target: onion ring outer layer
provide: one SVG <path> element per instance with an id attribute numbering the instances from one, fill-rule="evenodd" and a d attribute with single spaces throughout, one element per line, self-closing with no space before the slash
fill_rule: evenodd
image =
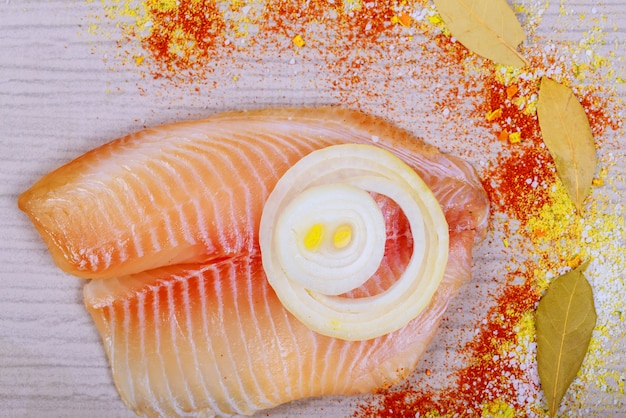
<path id="1" fill-rule="evenodd" d="M 265 204 L 260 223 L 259 237 L 263 266 L 268 280 L 284 307 L 310 329 L 327 336 L 354 341 L 371 339 L 396 331 L 418 316 L 428 305 L 443 278 L 448 258 L 449 235 L 447 222 L 438 202 L 430 189 L 413 169 L 391 153 L 373 145 L 345 144 L 330 146 L 310 153 L 295 164 L 280 178 Z M 386 239 L 382 214 L 369 192 L 385 195 L 400 206 L 408 220 L 413 238 L 413 252 L 405 270 L 392 286 L 379 294 L 358 298 L 345 297 L 340 295 L 360 286 L 375 272 L 383 257 Z"/>

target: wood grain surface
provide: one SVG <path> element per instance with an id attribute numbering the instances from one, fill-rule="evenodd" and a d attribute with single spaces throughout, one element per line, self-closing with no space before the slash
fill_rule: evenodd
<path id="1" fill-rule="evenodd" d="M 0 0 L 0 232 L 0 417 L 130 417 L 135 415 L 123 405 L 115 388 L 99 335 L 82 303 L 82 281 L 61 272 L 53 263 L 44 245 L 25 215 L 16 208 L 17 196 L 41 176 L 86 151 L 126 133 L 175 120 L 197 118 L 225 110 L 268 106 L 340 104 L 379 114 L 425 137 L 427 123 L 446 125 L 445 117 L 430 111 L 419 88 L 438 85 L 443 89 L 455 80 L 441 80 L 437 74 L 422 74 L 418 81 L 394 77 L 394 93 L 385 98 L 334 87 L 318 57 L 305 58 L 303 54 L 258 56 L 236 51 L 238 67 L 215 69 L 215 83 L 178 87 L 151 78 L 116 56 L 118 35 L 114 22 L 101 20 L 97 32 L 89 29 L 101 1 L 59 0 Z M 475 281 L 452 306 L 443 328 L 415 373 L 423 373 L 426 364 L 438 374 L 446 374 L 439 361 L 445 356 L 447 368 L 454 369 L 454 351 L 472 336 L 480 314 L 464 308 L 474 300 L 488 297 L 499 284 L 491 273 L 502 268 L 501 261 L 483 244 L 476 251 Z M 570 39 L 574 43 L 588 35 L 589 27 L 572 25 L 556 32 L 561 7 L 572 8 L 581 13 L 609 16 L 613 26 L 606 31 L 604 47 L 613 52 L 615 69 L 626 79 L 626 4 L 623 0 L 548 2 L 536 34 L 548 38 Z M 322 398 L 299 401 L 271 411 L 269 416 L 346 416 L 352 412 L 351 399 Z M 597 416 L 626 415 L 626 401 L 622 383 L 621 390 L 589 389 L 584 398 L 599 396 L 610 406 Z M 415 124 L 406 116 L 406 109 L 423 106 L 426 123 Z M 622 355 L 614 352 L 615 360 L 609 365 L 624 379 L 626 366 Z M 460 153 L 449 141 L 439 137 L 427 139 L 445 151 Z M 490 156 L 467 150 L 460 152 L 478 165 Z M 594 416 L 594 410 L 577 409 L 573 400 L 569 416 Z M 390 69 L 401 73 L 405 56 L 400 56 Z M 624 191 L 618 187 L 612 201 L 624 204 Z M 388 76 L 366 81 L 371 86 L 389 82 Z M 607 151 L 622 159 L 626 153 L 621 146 Z M 617 100 L 626 100 L 624 84 L 617 86 Z M 626 337 L 612 346 L 626 348 Z M 624 176 L 624 168 L 615 170 Z"/>

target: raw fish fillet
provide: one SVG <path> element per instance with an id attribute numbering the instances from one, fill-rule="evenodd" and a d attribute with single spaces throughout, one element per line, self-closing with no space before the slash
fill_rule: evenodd
<path id="1" fill-rule="evenodd" d="M 379 118 L 339 108 L 304 108 L 224 113 L 204 120 L 167 125 L 139 132 L 102 146 L 47 175 L 19 197 L 19 207 L 27 213 L 48 246 L 55 262 L 66 272 L 92 280 L 84 287 L 85 303 L 100 332 L 118 390 L 127 406 L 139 414 L 151 416 L 206 416 L 247 415 L 297 399 L 313 396 L 370 392 L 393 384 L 410 374 L 436 331 L 449 301 L 471 277 L 472 247 L 486 235 L 489 202 L 473 168 L 461 159 L 439 153 L 436 149 Z M 264 203 L 281 174 L 305 155 L 317 149 L 341 143 L 368 143 L 387 149 L 415 169 L 433 191 L 443 210 L 450 229 L 450 250 L 444 278 L 428 308 L 399 331 L 366 341 L 343 341 L 313 332 L 286 311 L 265 279 L 258 243 L 258 227 Z M 353 297 L 376 293 L 394 281 L 411 256 L 411 238 L 407 220 L 394 203 L 378 196 L 388 229 L 385 256 L 379 270 L 362 288 L 352 292 Z"/>

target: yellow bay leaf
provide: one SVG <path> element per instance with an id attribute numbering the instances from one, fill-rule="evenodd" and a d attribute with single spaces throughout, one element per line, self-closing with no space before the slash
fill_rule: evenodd
<path id="1" fill-rule="evenodd" d="M 462 44 L 470 50 L 497 63 L 517 67 L 528 65 L 526 59 L 517 51 L 517 47 L 526 37 L 516 15 L 505 0 L 434 0 L 435 5 L 444 22 L 454 37 Z"/>
<path id="2" fill-rule="evenodd" d="M 557 172 L 563 183 L 569 196 L 580 213 L 583 203 L 590 191 L 597 164 L 596 150 L 592 132 L 584 109 L 573 93 L 571 89 L 549 78 L 542 77 L 537 105 L 538 119 L 543 139 L 555 162 Z"/>
<path id="3" fill-rule="evenodd" d="M 593 291 L 583 273 L 588 264 L 586 263 L 576 269 L 553 280 L 538 306 L 536 314 L 537 349 L 537 358 L 538 370 L 542 389 L 546 398 L 551 416 L 555 416 L 561 401 L 569 386 L 576 376 L 586 354 L 597 317 L 594 306 Z"/>

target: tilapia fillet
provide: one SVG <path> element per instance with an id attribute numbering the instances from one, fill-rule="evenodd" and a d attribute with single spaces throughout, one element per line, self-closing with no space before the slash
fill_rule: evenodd
<path id="1" fill-rule="evenodd" d="M 304 108 L 224 113 L 204 120 L 167 125 L 129 135 L 94 150 L 42 178 L 19 198 L 19 207 L 28 214 L 48 246 L 57 266 L 72 274 L 92 280 L 84 287 L 85 303 L 100 332 L 120 396 L 134 412 L 151 416 L 201 416 L 249 414 L 300 398 L 332 394 L 351 394 L 369 392 L 396 382 L 412 371 L 435 333 L 448 302 L 471 277 L 472 248 L 486 233 L 489 202 L 472 166 L 460 159 L 439 153 L 436 149 L 379 118 L 339 108 Z M 258 228 L 265 200 L 282 174 L 305 155 L 327 146 L 348 143 L 372 144 L 390 151 L 414 169 L 430 187 L 441 206 L 449 226 L 449 256 L 444 278 L 428 308 L 399 331 L 365 341 L 346 341 L 317 334 L 295 319 L 282 305 L 267 282 L 259 251 Z M 387 240 L 384 259 L 375 275 L 351 296 L 358 297 L 379 292 L 396 279 L 411 256 L 411 234 L 406 218 L 394 203 L 377 196 L 386 224 Z"/>

